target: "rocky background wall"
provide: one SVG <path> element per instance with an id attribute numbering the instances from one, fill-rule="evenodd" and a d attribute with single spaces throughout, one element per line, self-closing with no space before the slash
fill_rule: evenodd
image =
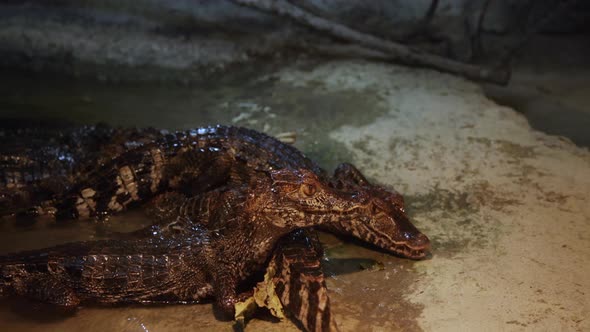
<path id="1" fill-rule="evenodd" d="M 6 68 L 22 68 L 35 71 L 51 70 L 79 76 L 86 75 L 102 79 L 129 79 L 134 80 L 172 78 L 189 81 L 209 73 L 257 60 L 273 58 L 288 60 L 314 49 L 314 45 L 339 43 L 330 37 L 283 18 L 239 5 L 229 0 L 103 0 L 87 0 L 19 1 L 13 0 L 0 2 L 0 65 Z M 473 59 L 473 44 L 481 12 L 487 8 L 482 27 L 486 35 L 495 35 L 494 43 L 485 47 L 489 54 L 502 48 L 496 36 L 511 36 L 520 34 L 537 21 L 553 11 L 557 1 L 475 0 L 380 0 L 376 1 L 344 0 L 304 0 L 291 2 L 311 12 L 344 24 L 350 27 L 388 39 L 425 48 L 429 51 L 464 61 Z M 544 32 L 569 32 L 578 30 L 590 16 L 590 5 L 580 1 L 570 10 L 542 27 Z"/>

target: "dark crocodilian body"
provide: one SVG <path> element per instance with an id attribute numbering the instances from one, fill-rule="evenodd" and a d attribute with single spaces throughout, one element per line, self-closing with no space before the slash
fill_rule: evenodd
<path id="1" fill-rule="evenodd" d="M 72 184 L 80 181 L 99 165 L 122 153 L 162 136 L 160 131 L 153 129 L 114 128 L 101 124 L 89 126 L 74 125 L 63 121 L 35 121 L 28 119 L 1 119 L 0 127 L 0 216 L 37 204 L 51 204 L 52 200 L 71 189 Z"/>
<path id="2" fill-rule="evenodd" d="M 258 211 L 250 216 L 258 218 L 254 225 L 265 225 L 263 216 L 270 216 L 283 227 L 271 228 L 273 239 L 289 230 L 288 223 L 301 227 L 324 225 L 330 231 L 352 235 L 398 254 L 413 258 L 422 258 L 428 247 L 428 239 L 413 227 L 405 215 L 401 195 L 370 184 L 352 165 L 342 164 L 331 178 L 315 164 L 294 148 L 265 135 L 248 129 L 219 126 L 166 135 L 154 130 L 143 131 L 133 130 L 119 131 L 118 140 L 103 145 L 108 158 L 98 158 L 101 164 L 96 167 L 85 166 L 67 185 L 66 194 L 56 201 L 53 211 L 58 218 L 100 217 L 123 210 L 130 205 L 145 201 L 167 190 L 172 190 L 187 195 L 216 195 L 220 188 L 234 188 L 232 195 L 244 197 L 246 191 L 234 189 L 239 187 L 256 188 L 256 183 L 276 169 L 303 170 L 316 178 L 315 191 L 319 187 L 350 195 L 348 202 L 354 202 L 354 213 L 343 213 L 331 206 L 328 200 L 316 200 L 304 206 L 303 210 L 324 209 L 324 214 L 310 213 L 306 219 L 301 212 L 286 207 L 284 199 L 293 198 L 292 192 L 284 192 L 276 201 L 275 210 Z M 260 252 L 255 264 L 245 264 L 248 260 L 234 260 L 235 264 L 229 267 L 214 261 L 210 268 L 220 265 L 232 273 L 228 276 L 220 276 L 221 284 L 213 285 L 220 306 L 228 309 L 237 297 L 226 284 L 234 284 L 263 264 L 272 251 L 272 246 L 261 246 L 262 241 L 239 247 L 249 253 Z M 308 280 L 325 290 L 317 253 L 307 248 L 308 256 L 298 256 L 291 251 L 283 256 L 287 268 L 314 276 Z M 327 298 L 308 293 L 310 299 L 300 298 L 283 302 L 308 328 L 320 326 L 312 317 L 322 307 L 327 307 Z M 185 208 L 183 214 L 190 220 L 207 214 L 200 210 L 193 211 L 195 205 L 179 204 Z M 303 255 L 306 249 L 292 239 L 280 243 L 279 248 L 292 246 Z M 223 258 L 230 258 L 242 252 L 221 250 L 224 246 L 211 248 Z M 276 285 L 289 285 L 294 280 L 284 275 L 276 275 Z M 45 177 L 34 179 L 20 176 L 22 184 L 42 182 Z M 216 203 L 226 207 L 232 205 L 232 200 L 217 198 Z M 308 301 L 309 314 L 302 315 L 302 302 Z M 305 270 L 295 263 L 305 257 L 308 261 Z M 251 235 L 248 230 L 233 233 L 242 237 Z M 229 211 L 223 218 L 236 222 Z M 147 248 L 137 245 L 137 251 L 148 253 Z M 261 189 L 248 193 L 258 195 L 266 190 Z M 230 243 L 225 240 L 212 243 Z M 214 223 L 224 223 L 220 218 Z M 216 226 L 215 236 L 220 235 Z M 292 179 L 284 183 L 293 183 Z"/>
<path id="3" fill-rule="evenodd" d="M 155 237 L 126 241 L 112 240 L 72 243 L 46 249 L 31 251 L 0 257 L 0 288 L 5 295 L 20 295 L 67 308 L 74 308 L 81 303 L 100 303 L 104 304 L 127 303 L 173 303 L 194 302 L 213 294 L 203 255 L 208 241 L 206 232 L 195 232 L 191 236 L 164 239 Z"/>
<path id="4" fill-rule="evenodd" d="M 150 302 L 162 297 L 167 301 L 185 301 L 198 300 L 213 293 L 219 308 L 228 313 L 233 313 L 235 303 L 239 300 L 237 292 L 239 284 L 264 266 L 280 239 L 294 230 L 335 222 L 339 216 L 349 215 L 353 217 L 362 212 L 359 206 L 364 203 L 364 197 L 338 191 L 326 185 L 311 171 L 283 169 L 271 171 L 247 186 L 222 188 L 208 192 L 197 199 L 186 200 L 191 209 L 176 215 L 174 226 L 180 229 L 180 234 L 150 230 L 154 236 L 150 237 L 131 234 L 129 239 L 73 243 L 37 251 L 10 255 L 0 258 L 1 279 L 3 291 L 36 298 L 47 302 L 64 306 L 74 306 L 81 302 L 115 303 L 120 302 Z"/>

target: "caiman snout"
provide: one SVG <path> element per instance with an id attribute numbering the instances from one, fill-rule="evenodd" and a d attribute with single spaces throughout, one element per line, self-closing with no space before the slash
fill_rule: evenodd
<path id="1" fill-rule="evenodd" d="M 428 237 L 411 224 L 407 218 L 401 218 L 398 222 L 398 227 L 402 228 L 401 236 L 404 240 L 402 245 L 394 245 L 394 251 L 403 256 L 414 259 L 420 259 L 425 257 L 428 253 L 430 249 L 430 241 Z M 400 222 L 402 220 L 405 222 Z"/>
<path id="2" fill-rule="evenodd" d="M 422 233 L 415 234 L 413 235 L 405 232 L 404 237 L 408 238 L 409 242 L 408 241 L 408 246 L 412 248 L 421 250 L 427 253 L 430 249 L 430 241 L 428 237 L 424 234 Z"/>
<path id="3" fill-rule="evenodd" d="M 430 241 L 428 237 L 416 229 L 413 231 L 405 231 L 400 234 L 404 239 L 402 243 L 394 245 L 392 249 L 395 253 L 411 259 L 421 259 L 427 256 L 430 249 Z"/>

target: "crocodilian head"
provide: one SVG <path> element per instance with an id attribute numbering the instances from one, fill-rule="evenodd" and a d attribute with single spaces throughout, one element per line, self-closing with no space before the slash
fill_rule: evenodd
<path id="1" fill-rule="evenodd" d="M 344 215 L 355 214 L 361 205 L 356 193 L 347 192 L 333 188 L 330 184 L 311 171 L 304 169 L 282 169 L 269 172 L 272 182 L 270 189 L 273 198 L 266 202 L 265 211 L 274 216 L 273 224 L 285 228 L 299 228 L 316 226 L 337 221 Z"/>
<path id="2" fill-rule="evenodd" d="M 360 173 L 351 174 L 348 169 L 337 169 L 333 186 L 339 190 L 348 191 L 354 191 L 358 197 L 359 207 L 356 214 L 341 219 L 338 223 L 322 226 L 326 230 L 341 234 L 353 236 L 363 241 L 397 255 L 413 259 L 422 259 L 428 254 L 430 247 L 430 240 L 411 223 L 405 211 L 403 196 L 393 190 L 387 190 L 382 187 L 370 184 Z M 348 164 L 344 167 L 353 167 Z"/>
<path id="3" fill-rule="evenodd" d="M 381 187 L 370 185 L 360 174 L 354 179 L 348 179 L 343 186 L 327 183 L 312 172 L 304 169 L 298 170 L 285 169 L 271 172 L 272 184 L 271 189 L 277 199 L 270 201 L 266 209 L 276 215 L 274 222 L 276 226 L 287 228 L 317 226 L 336 233 L 351 235 L 395 254 L 414 259 L 425 258 L 430 246 L 430 240 L 412 224 L 405 213 L 402 196 L 394 191 L 388 191 Z"/>

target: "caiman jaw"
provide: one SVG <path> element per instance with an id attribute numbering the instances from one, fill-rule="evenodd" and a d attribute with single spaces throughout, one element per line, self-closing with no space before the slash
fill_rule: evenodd
<path id="1" fill-rule="evenodd" d="M 391 219 L 387 218 L 383 223 L 390 225 L 381 229 L 377 228 L 367 227 L 369 237 L 374 236 L 376 245 L 393 253 L 411 259 L 422 259 L 428 254 L 430 247 L 430 241 L 428 237 L 421 232 L 411 223 L 407 217 L 399 215 Z"/>
<path id="2" fill-rule="evenodd" d="M 370 244 L 375 245 L 396 255 L 412 259 L 421 259 L 426 257 L 430 249 L 430 241 L 428 237 L 421 232 L 414 226 L 403 212 L 395 211 L 397 212 L 378 216 L 373 216 L 371 221 L 360 222 L 358 221 L 348 225 L 352 234 L 356 237 Z"/>
<path id="3" fill-rule="evenodd" d="M 265 209 L 271 209 L 280 216 L 275 224 L 280 227 L 301 227 L 318 226 L 348 235 L 352 235 L 364 241 L 401 256 L 413 259 L 420 259 L 425 257 L 430 247 L 430 240 L 411 224 L 402 207 L 392 201 L 393 194 L 379 188 L 362 189 L 353 191 L 342 191 L 326 185 L 319 180 L 315 174 L 306 170 L 279 170 L 271 173 L 273 187 L 271 191 L 276 194 L 280 192 L 282 205 L 269 206 Z M 285 207 L 285 203 L 291 204 L 291 210 Z"/>
<path id="4" fill-rule="evenodd" d="M 430 241 L 428 237 L 422 233 L 404 216 L 398 214 L 395 218 L 390 215 L 382 215 L 375 219 L 367 220 L 366 217 L 351 218 L 335 227 L 344 230 L 343 234 L 350 234 L 363 241 L 388 251 L 393 254 L 412 259 L 421 259 L 426 257 L 430 249 Z"/>
<path id="5" fill-rule="evenodd" d="M 412 243 L 410 244 L 406 242 L 392 244 L 394 245 L 384 248 L 396 254 L 407 258 L 414 259 L 420 259 L 424 258 L 428 254 L 430 247 L 430 242 L 427 236 L 421 233 L 416 234 L 418 235 L 413 235 Z M 382 248 L 384 246 L 378 245 Z"/>

